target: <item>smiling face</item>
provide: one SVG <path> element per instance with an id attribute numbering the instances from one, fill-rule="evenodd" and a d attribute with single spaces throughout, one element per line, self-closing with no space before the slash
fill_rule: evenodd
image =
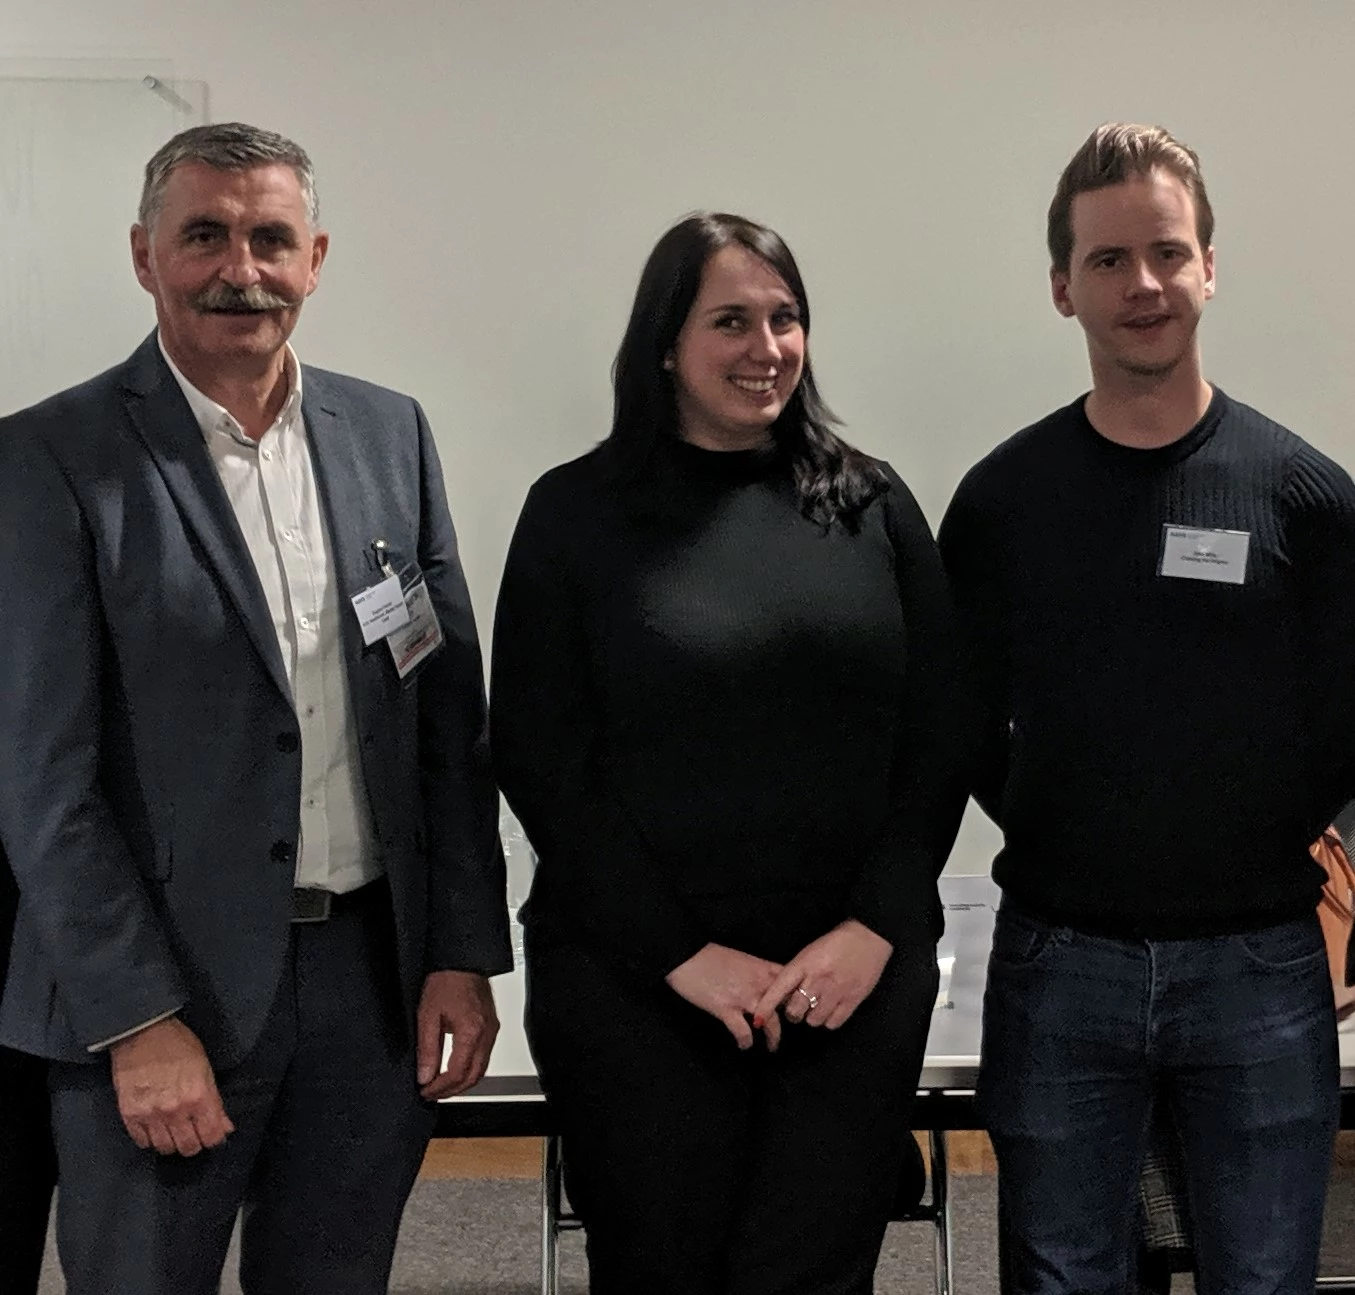
<path id="1" fill-rule="evenodd" d="M 152 229 L 137 224 L 132 231 L 133 264 L 140 284 L 154 297 L 162 342 L 177 364 L 201 387 L 202 379 L 263 368 L 282 361 L 282 352 L 306 298 L 316 287 L 329 236 L 310 230 L 302 188 L 292 167 L 274 163 L 238 170 L 220 170 L 198 161 L 178 165 L 169 175 Z"/>
<path id="2" fill-rule="evenodd" d="M 1200 245 L 1194 199 L 1177 177 L 1159 167 L 1145 175 L 1076 195 L 1071 206 L 1073 245 L 1068 270 L 1050 272 L 1054 304 L 1064 316 L 1077 318 L 1085 332 L 1094 380 L 1098 387 L 1120 380 L 1167 379 L 1185 363 L 1200 367 L 1196 329 L 1205 303 L 1214 292 L 1214 252 Z"/>
<path id="3" fill-rule="evenodd" d="M 680 436 L 693 444 L 716 450 L 746 449 L 762 445 L 799 383 L 804 364 L 806 340 L 795 295 L 770 264 L 740 244 L 729 244 L 714 253 L 704 266 L 699 290 L 665 366 L 673 373 Z"/>

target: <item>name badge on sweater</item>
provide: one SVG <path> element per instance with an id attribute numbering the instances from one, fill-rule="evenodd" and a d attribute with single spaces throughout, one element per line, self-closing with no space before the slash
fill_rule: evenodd
<path id="1" fill-rule="evenodd" d="M 1159 574 L 1168 577 L 1237 584 L 1245 583 L 1251 532 L 1219 529 L 1202 529 L 1166 524 Z"/>

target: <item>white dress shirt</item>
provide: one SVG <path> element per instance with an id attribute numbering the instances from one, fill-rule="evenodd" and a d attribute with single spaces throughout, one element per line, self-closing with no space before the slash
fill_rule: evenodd
<path id="1" fill-rule="evenodd" d="M 161 351 L 196 417 L 256 568 L 271 615 L 300 728 L 302 771 L 296 885 L 345 893 L 381 875 L 371 851 L 372 829 L 348 690 L 341 635 L 341 616 L 356 614 L 342 602 L 303 419 L 301 368 L 290 345 L 285 353 L 290 392 L 273 425 L 255 443 L 226 409 L 192 386 L 160 344 Z"/>

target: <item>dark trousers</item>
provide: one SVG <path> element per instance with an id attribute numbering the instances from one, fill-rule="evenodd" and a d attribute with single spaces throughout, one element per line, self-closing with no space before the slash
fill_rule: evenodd
<path id="1" fill-rule="evenodd" d="M 216 1075 L 221 1097 L 237 1129 L 222 1147 L 186 1159 L 138 1149 L 120 1124 L 107 1064 L 52 1066 L 51 1090 L 61 1177 L 56 1240 L 70 1295 L 216 1295 L 236 1211 L 244 1206 L 240 1282 L 245 1295 L 375 1295 L 386 1290 L 400 1218 L 431 1132 L 434 1109 L 418 1097 L 413 1054 L 398 1006 L 391 910 L 383 882 L 337 902 L 328 922 L 294 925 L 290 957 L 262 1036 L 243 1063 Z"/>
<path id="2" fill-rule="evenodd" d="M 779 1053 L 740 1052 L 724 1026 L 658 983 L 588 949 L 529 936 L 527 1030 L 545 1090 L 560 1121 L 567 1192 L 585 1227 L 592 1295 L 867 1295 L 911 1136 L 908 1123 L 936 992 L 934 951 L 892 960 L 879 985 L 840 1031 L 788 1026 Z"/>
<path id="3" fill-rule="evenodd" d="M 56 1177 L 56 1159 L 51 1136 L 47 1086 L 47 1066 L 44 1061 L 0 1047 L 0 1295 L 32 1295 L 37 1290 L 47 1229 L 49 1208 Z"/>
<path id="4" fill-rule="evenodd" d="M 1117 1295 L 1126 1288 L 1134 1235 L 1137 1184 L 1155 1096 L 1166 1099 L 1180 1134 L 1195 1243 L 1199 1295 L 1311 1295 L 1315 1283 L 1325 1196 L 1337 1124 L 1339 1069 L 1333 1004 L 1323 939 L 1315 916 L 1234 937 L 1169 941 L 1117 941 L 1051 927 L 1006 905 L 998 916 L 989 968 L 979 1102 L 997 1154 L 1004 1251 L 1004 1291 Z"/>

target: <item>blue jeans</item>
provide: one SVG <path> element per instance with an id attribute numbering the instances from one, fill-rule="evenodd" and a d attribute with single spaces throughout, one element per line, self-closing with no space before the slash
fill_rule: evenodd
<path id="1" fill-rule="evenodd" d="M 1047 925 L 1005 904 L 997 918 L 984 1007 L 983 1057 L 977 1098 L 998 1159 L 1005 1283 L 1015 1292 L 1120 1294 L 1129 1287 L 1137 1182 L 1154 1094 L 1168 1099 L 1183 1142 L 1190 1209 L 1194 1223 L 1198 1295 L 1313 1294 L 1323 1211 L 1339 1111 L 1339 1065 L 1332 993 L 1321 931 L 1315 916 L 1236 936 L 1166 941 L 1120 941 Z"/>

